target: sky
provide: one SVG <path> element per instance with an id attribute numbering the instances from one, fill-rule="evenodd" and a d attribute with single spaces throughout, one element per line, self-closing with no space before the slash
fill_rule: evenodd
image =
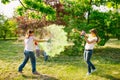
<path id="1" fill-rule="evenodd" d="M 14 14 L 14 9 L 21 4 L 19 2 L 18 0 L 15 1 L 11 1 L 9 4 L 5 5 L 0 2 L 0 14 L 3 14 L 9 18 L 11 18 Z"/>
<path id="2" fill-rule="evenodd" d="M 107 12 L 111 10 L 112 12 L 113 8 L 114 7 L 109 8 L 106 6 L 100 5 L 98 8 L 96 5 L 92 5 L 93 10 L 99 10 L 101 12 Z"/>

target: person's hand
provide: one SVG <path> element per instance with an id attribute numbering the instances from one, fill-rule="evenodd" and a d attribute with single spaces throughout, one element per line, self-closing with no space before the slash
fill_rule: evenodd
<path id="1" fill-rule="evenodd" d="M 50 43 L 51 43 L 51 39 L 48 39 L 47 42 Z"/>
<path id="2" fill-rule="evenodd" d="M 82 36 L 85 36 L 86 33 L 83 29 L 80 35 Z"/>
<path id="3" fill-rule="evenodd" d="M 80 31 L 76 29 L 72 29 L 72 32 L 82 33 Z"/>

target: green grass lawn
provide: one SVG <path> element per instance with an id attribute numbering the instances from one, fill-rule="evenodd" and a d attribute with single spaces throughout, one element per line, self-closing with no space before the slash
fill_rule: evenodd
<path id="1" fill-rule="evenodd" d="M 21 42 L 11 41 L 0 41 L 0 80 L 120 80 L 120 41 L 113 39 L 112 39 L 103 47 L 99 47 L 94 50 L 94 53 L 92 57 L 92 61 L 95 65 L 97 69 L 97 71 L 93 73 L 89 76 L 86 76 L 87 69 L 87 65 L 85 63 L 83 59 L 83 56 L 70 56 L 72 57 L 64 56 L 59 56 L 54 58 L 50 58 L 49 61 L 49 62 L 44 63 L 43 58 L 37 58 L 37 70 L 43 75 L 39 76 L 33 75 L 31 72 L 31 65 L 29 60 L 28 64 L 27 64 L 24 69 L 24 73 L 22 76 L 21 74 L 17 72 L 18 67 L 23 60 L 24 57 L 23 52 L 23 45 Z"/>

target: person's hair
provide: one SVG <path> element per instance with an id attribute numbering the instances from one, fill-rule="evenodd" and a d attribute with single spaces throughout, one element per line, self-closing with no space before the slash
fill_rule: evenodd
<path id="1" fill-rule="evenodd" d="M 92 32 L 96 35 L 97 39 L 96 43 L 97 42 L 98 44 L 99 40 L 99 37 L 96 29 L 91 29 L 90 32 Z"/>
<path id="2" fill-rule="evenodd" d="M 39 44 L 35 41 L 34 44 L 37 45 Z"/>
<path id="3" fill-rule="evenodd" d="M 30 34 L 34 33 L 34 31 L 30 29 L 28 30 L 27 30 L 25 38 L 29 38 L 30 36 Z"/>

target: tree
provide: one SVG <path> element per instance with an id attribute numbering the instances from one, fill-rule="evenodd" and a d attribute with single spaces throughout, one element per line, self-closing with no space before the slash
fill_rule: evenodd
<path id="1" fill-rule="evenodd" d="M 14 37 L 15 36 L 16 24 L 14 21 L 16 20 L 10 20 L 9 18 L 9 20 L 2 15 L 0 15 L 0 37 L 4 39 L 6 39 L 8 37 Z"/>
<path id="2" fill-rule="evenodd" d="M 110 0 L 114 2 L 113 5 L 115 5 L 116 12 L 115 15 L 116 19 L 116 23 L 115 27 L 116 25 L 115 31 L 116 29 L 116 36 L 118 39 L 119 41 L 120 39 L 120 32 L 119 34 L 120 30 L 120 25 L 119 27 L 120 22 L 119 24 L 120 19 L 120 15 L 118 11 L 119 11 L 118 6 L 120 5 L 120 1 L 118 0 Z"/>

